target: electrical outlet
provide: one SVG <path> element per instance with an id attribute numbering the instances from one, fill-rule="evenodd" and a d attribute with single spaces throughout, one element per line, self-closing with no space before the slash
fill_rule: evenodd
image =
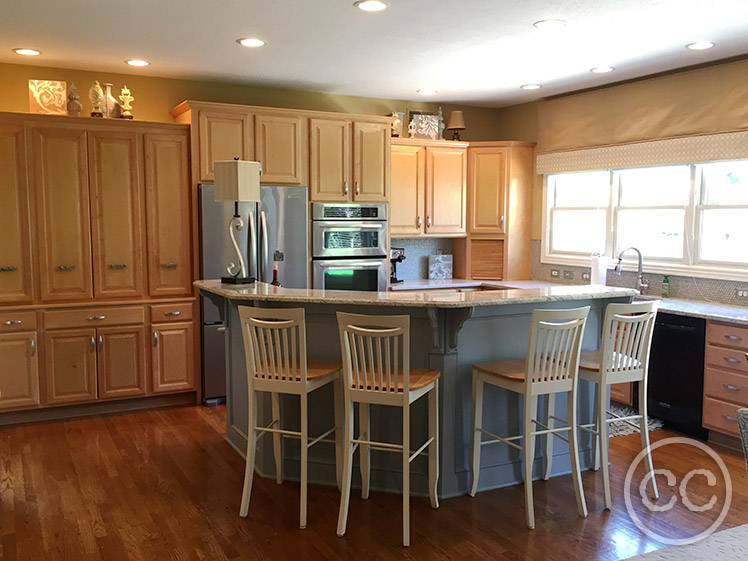
<path id="1" fill-rule="evenodd" d="M 574 278 L 574 271 L 570 270 L 564 270 L 563 273 L 563 278 L 567 280 L 573 280 Z"/>
<path id="2" fill-rule="evenodd" d="M 591 279 L 591 273 L 589 272 L 583 272 L 582 275 L 582 280 L 585 281 L 590 281 Z"/>
<path id="3" fill-rule="evenodd" d="M 736 289 L 736 297 L 748 299 L 748 289 Z"/>
<path id="4" fill-rule="evenodd" d="M 560 276 L 560 271 L 557 269 L 551 269 L 550 272 L 551 277 L 554 278 L 559 278 Z"/>

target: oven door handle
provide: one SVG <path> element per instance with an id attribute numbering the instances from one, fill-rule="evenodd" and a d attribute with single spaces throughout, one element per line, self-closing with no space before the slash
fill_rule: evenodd
<path id="1" fill-rule="evenodd" d="M 364 262 L 352 262 L 344 266 L 339 264 L 326 264 L 318 262 L 320 267 L 327 270 L 349 270 L 352 268 L 378 268 L 382 266 L 381 262 L 374 263 Z"/>
<path id="2" fill-rule="evenodd" d="M 330 222 L 324 222 L 316 221 L 315 224 L 320 230 L 330 230 L 353 231 L 368 229 L 384 229 L 385 224 L 376 222 L 368 223 L 363 223 L 354 225 L 350 223 Z"/>

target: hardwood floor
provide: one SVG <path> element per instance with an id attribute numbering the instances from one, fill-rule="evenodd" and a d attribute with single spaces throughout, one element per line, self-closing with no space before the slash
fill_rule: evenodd
<path id="1" fill-rule="evenodd" d="M 223 408 L 183 407 L 116 416 L 3 428 L 0 432 L 0 560 L 22 560 L 174 560 L 434 559 L 484 560 L 610 560 L 623 558 L 663 546 L 642 534 L 630 520 L 622 497 L 626 470 L 639 449 L 637 436 L 616 437 L 611 444 L 613 510 L 603 511 L 601 473 L 585 472 L 582 477 L 590 513 L 588 519 L 578 519 L 570 475 L 535 482 L 536 530 L 525 528 L 522 485 L 442 501 L 439 510 L 431 510 L 427 498 L 414 497 L 411 503 L 412 547 L 401 547 L 400 495 L 373 492 L 367 502 L 352 492 L 347 536 L 339 539 L 335 534 L 339 492 L 333 487 L 309 485 L 309 524 L 306 530 L 298 529 L 298 484 L 288 481 L 278 487 L 273 480 L 255 478 L 248 519 L 238 517 L 244 461 L 224 440 L 225 412 Z M 748 482 L 743 457 L 737 452 L 719 449 L 734 483 L 732 503 L 722 528 L 748 523 Z M 675 533 L 699 532 L 706 518 L 676 508 L 663 515 L 650 515 L 640 504 L 637 512 L 657 528 Z M 665 447 L 655 452 L 655 466 L 672 470 L 678 477 L 708 461 L 693 449 Z M 724 496 L 724 486 L 709 487 L 697 476 L 689 487 L 695 502 L 706 503 L 712 494 Z M 667 488 L 662 478 L 660 505 L 678 490 Z M 666 431 L 653 432 L 654 441 L 674 435 Z"/>

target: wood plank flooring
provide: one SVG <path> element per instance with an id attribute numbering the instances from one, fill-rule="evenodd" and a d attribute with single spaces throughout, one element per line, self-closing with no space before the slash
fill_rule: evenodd
<path id="1" fill-rule="evenodd" d="M 663 546 L 634 527 L 623 502 L 624 476 L 639 447 L 637 435 L 611 439 L 613 510 L 603 511 L 601 475 L 593 472 L 584 472 L 583 479 L 590 514 L 586 520 L 577 517 L 570 475 L 535 482 L 536 530 L 528 531 L 525 525 L 522 485 L 442 501 L 440 509 L 432 511 L 426 498 L 414 497 L 411 502 L 412 547 L 401 547 L 400 495 L 373 492 L 366 502 L 353 490 L 347 536 L 335 536 L 339 492 L 334 487 L 309 486 L 309 528 L 298 529 L 298 484 L 290 482 L 277 486 L 274 481 L 255 477 L 249 519 L 238 517 L 244 460 L 224 442 L 225 412 L 223 408 L 184 407 L 116 416 L 12 427 L 0 429 L 0 557 L 3 561 L 110 560 L 114 561 L 263 560 L 411 559 L 426 560 L 616 560 Z M 748 481 L 741 453 L 719 449 L 734 482 L 733 502 L 722 528 L 748 523 Z M 705 518 L 675 508 L 669 514 L 651 515 L 639 504 L 638 513 L 660 530 L 684 534 L 698 532 Z M 707 461 L 692 449 L 667 447 L 655 453 L 656 467 L 670 469 L 680 476 Z M 724 496 L 724 486 L 708 487 L 705 480 L 691 486 L 703 505 L 712 494 Z M 678 491 L 663 487 L 660 504 Z M 675 435 L 660 430 L 652 435 L 656 440 Z"/>

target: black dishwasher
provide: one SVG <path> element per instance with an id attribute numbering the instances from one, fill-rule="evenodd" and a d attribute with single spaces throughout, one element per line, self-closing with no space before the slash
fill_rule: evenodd
<path id="1" fill-rule="evenodd" d="M 649 364 L 648 403 L 649 415 L 662 420 L 666 427 L 705 440 L 708 436 L 708 431 L 702 427 L 705 338 L 705 327 L 706 323 L 704 319 L 661 312 L 657 313 Z"/>

